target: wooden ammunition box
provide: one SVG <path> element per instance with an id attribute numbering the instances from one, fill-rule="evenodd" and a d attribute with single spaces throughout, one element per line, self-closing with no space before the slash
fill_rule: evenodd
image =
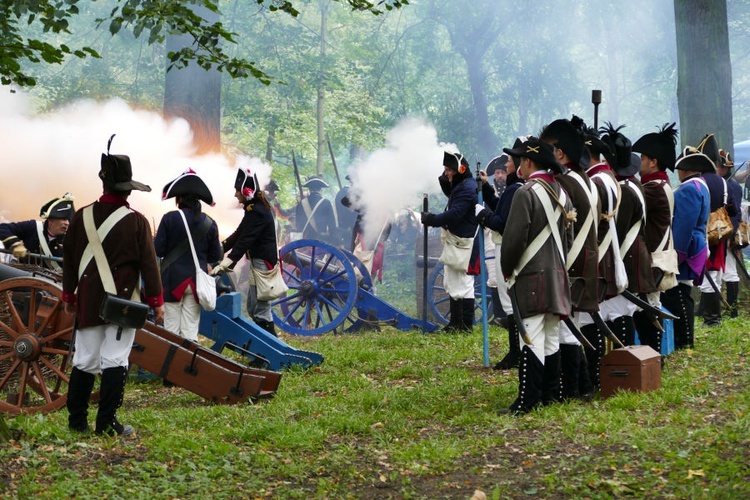
<path id="1" fill-rule="evenodd" d="M 661 388 L 661 355 L 648 346 L 640 346 L 636 345 L 617 349 L 602 357 L 600 366 L 601 394 L 603 398 L 611 397 L 618 390 L 628 390 L 636 392 L 646 392 Z"/>

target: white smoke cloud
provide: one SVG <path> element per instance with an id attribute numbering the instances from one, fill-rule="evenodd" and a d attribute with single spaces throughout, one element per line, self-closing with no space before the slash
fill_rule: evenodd
<path id="1" fill-rule="evenodd" d="M 409 118 L 402 121 L 386 135 L 386 147 L 376 151 L 363 160 L 352 165 L 350 172 L 354 205 L 363 211 L 365 238 L 371 243 L 377 238 L 383 227 L 397 211 L 419 205 L 423 194 L 432 194 L 441 192 L 436 178 L 442 173 L 443 152 L 445 148 L 455 149 L 455 146 L 447 146 L 438 142 L 437 133 L 434 127 L 419 119 Z"/>
<path id="2" fill-rule="evenodd" d="M 221 236 L 228 236 L 238 225 L 242 215 L 233 196 L 237 168 L 249 168 L 257 173 L 262 186 L 271 178 L 271 167 L 259 159 L 242 156 L 231 159 L 219 154 L 196 156 L 190 128 L 185 120 L 166 120 L 156 113 L 134 109 L 123 101 L 117 99 L 102 103 L 83 99 L 49 114 L 35 114 L 29 97 L 21 92 L 11 93 L 0 91 L 0 181 L 3 187 L 0 202 L 0 220 L 18 221 L 38 218 L 40 207 L 49 200 L 70 191 L 74 195 L 76 209 L 95 201 L 103 191 L 98 175 L 101 154 L 106 151 L 107 141 L 112 133 L 116 134 L 110 150 L 111 154 L 127 154 L 131 159 L 134 179 L 152 187 L 151 193 L 133 192 L 129 200 L 133 208 L 143 213 L 156 227 L 163 214 L 175 208 L 174 199 L 161 201 L 161 191 L 164 185 L 190 167 L 206 182 L 213 195 L 217 206 L 203 209 L 219 223 Z"/>

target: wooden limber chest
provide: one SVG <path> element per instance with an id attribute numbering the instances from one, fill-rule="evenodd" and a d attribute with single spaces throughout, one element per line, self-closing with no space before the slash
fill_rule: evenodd
<path id="1" fill-rule="evenodd" d="M 646 392 L 661 388 L 661 355 L 648 346 L 633 345 L 613 350 L 602 358 L 600 368 L 601 394 L 603 398 L 611 397 L 617 390 L 629 390 L 635 392 Z"/>

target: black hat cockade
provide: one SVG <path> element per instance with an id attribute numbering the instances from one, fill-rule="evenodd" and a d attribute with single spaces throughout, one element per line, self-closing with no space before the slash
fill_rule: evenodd
<path id="1" fill-rule="evenodd" d="M 683 150 L 676 162 L 675 167 L 676 170 L 681 170 L 705 173 L 715 173 L 715 169 L 714 164 L 710 157 L 696 148 L 687 145 Z"/>
<path id="2" fill-rule="evenodd" d="M 110 147 L 115 134 L 112 134 L 107 145 L 107 153 L 101 155 L 101 167 L 99 176 L 105 186 L 116 191 L 128 191 L 135 190 L 149 192 L 151 191 L 151 187 L 132 179 L 132 168 L 130 158 L 125 155 L 114 155 L 110 154 Z"/>
<path id="3" fill-rule="evenodd" d="M 249 200 L 254 197 L 255 193 L 259 190 L 259 183 L 256 175 L 248 168 L 239 168 L 234 185 L 235 190 L 240 191 L 245 198 Z"/>
<path id="4" fill-rule="evenodd" d="M 625 126 L 614 127 L 610 122 L 606 122 L 606 126 L 600 127 L 601 137 L 601 141 L 608 146 L 609 152 L 604 152 L 603 154 L 607 162 L 616 174 L 623 177 L 630 177 L 636 174 L 640 169 L 640 158 L 636 166 L 632 161 L 632 146 L 631 142 L 625 135 L 620 132 Z"/>
<path id="5" fill-rule="evenodd" d="M 75 212 L 73 201 L 73 195 L 70 193 L 65 193 L 62 197 L 53 199 L 43 205 L 40 210 L 40 217 L 43 219 L 65 219 L 70 220 Z"/>
<path id="6" fill-rule="evenodd" d="M 541 134 L 540 139 L 545 142 L 552 144 L 555 148 L 560 149 L 569 159 L 575 166 L 580 164 L 584 146 L 583 134 L 567 119 L 559 119 L 552 122 L 544 128 Z"/>
<path id="7" fill-rule="evenodd" d="M 494 175 L 495 170 L 507 171 L 506 164 L 508 160 L 509 156 L 504 153 L 499 156 L 495 157 L 489 161 L 487 165 L 486 170 L 487 175 Z"/>
<path id="8" fill-rule="evenodd" d="M 677 138 L 678 132 L 675 127 L 676 123 L 663 125 L 660 131 L 647 134 L 638 139 L 633 145 L 632 150 L 635 152 L 647 155 L 648 157 L 655 158 L 658 162 L 661 170 L 669 169 L 673 171 L 676 158 L 675 148 L 677 143 Z"/>
<path id="9" fill-rule="evenodd" d="M 205 183 L 193 170 L 188 168 L 179 176 L 164 186 L 162 193 L 162 200 L 175 197 L 195 196 L 200 200 L 211 206 L 215 205 L 211 192 Z"/>
<path id="10" fill-rule="evenodd" d="M 324 188 L 328 188 L 329 184 L 319 175 L 310 175 L 302 186 L 308 189 L 314 191 L 318 191 Z"/>
<path id="11" fill-rule="evenodd" d="M 704 136 L 704 137 L 695 149 L 709 157 L 709 158 L 717 167 L 721 165 L 720 151 L 719 146 L 714 134 L 708 134 Z"/>
<path id="12" fill-rule="evenodd" d="M 529 159 L 539 165 L 555 171 L 559 173 L 563 173 L 563 167 L 556 161 L 551 144 L 534 137 L 528 137 L 522 144 L 517 147 L 512 149 L 504 148 L 503 151 L 512 157 L 524 157 Z"/>

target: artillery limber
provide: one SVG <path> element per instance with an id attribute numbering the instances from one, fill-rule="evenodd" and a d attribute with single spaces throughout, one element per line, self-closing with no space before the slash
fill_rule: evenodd
<path id="1" fill-rule="evenodd" d="M 0 412 L 15 414 L 54 411 L 64 406 L 72 361 L 74 318 L 64 312 L 59 277 L 52 273 L 28 271 L 0 263 Z M 278 389 L 281 374 L 243 365 L 192 342 L 175 335 L 152 323 L 147 323 L 143 329 L 137 330 L 130 362 L 213 402 L 231 404 L 272 395 Z"/>
<path id="2" fill-rule="evenodd" d="M 367 269 L 359 259 L 349 252 L 315 240 L 302 239 L 285 245 L 280 251 L 284 279 L 289 289 L 287 295 L 273 302 L 272 307 L 275 324 L 288 333 L 307 336 L 318 335 L 332 331 L 342 331 L 351 332 L 369 326 L 389 325 L 402 330 L 419 329 L 429 332 L 436 330 L 438 325 L 411 317 L 375 295 L 372 280 Z"/>

